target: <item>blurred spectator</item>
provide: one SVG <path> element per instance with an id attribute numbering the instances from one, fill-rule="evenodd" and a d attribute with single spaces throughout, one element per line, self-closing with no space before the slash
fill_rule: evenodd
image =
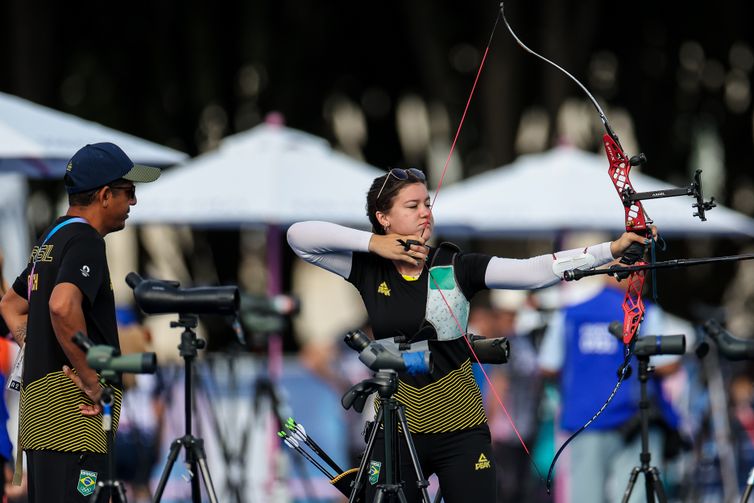
<path id="1" fill-rule="evenodd" d="M 744 372 L 736 374 L 730 381 L 731 426 L 733 438 L 733 444 L 736 449 L 739 485 L 742 487 L 746 485 L 749 474 L 754 468 L 754 389 L 751 378 Z"/>
<path id="2" fill-rule="evenodd" d="M 492 385 L 506 408 L 511 419 L 503 412 L 492 393 L 486 393 L 485 400 L 497 472 L 498 489 L 497 502 L 516 502 L 531 501 L 531 491 L 533 487 L 531 476 L 532 461 L 518 437 L 519 433 L 526 446 L 532 446 L 536 437 L 538 419 L 537 412 L 541 396 L 542 386 L 537 363 L 537 355 L 531 332 L 517 332 L 517 314 L 527 308 L 527 293 L 522 291 L 496 290 L 490 293 L 492 330 L 486 337 L 507 337 L 510 345 L 510 360 L 504 365 L 490 366 L 488 371 Z"/>
<path id="3" fill-rule="evenodd" d="M 3 482 L 0 486 L 0 497 L 4 503 L 8 497 L 22 498 L 27 490 L 10 484 L 13 475 L 13 470 L 11 465 L 13 448 L 7 426 L 9 415 L 5 398 L 6 382 L 15 352 L 12 337 L 8 328 L 0 315 L 0 465 L 0 474 L 3 478 Z M 0 298 L 7 292 L 8 286 L 3 274 L 3 255 L 0 251 Z"/>
<path id="4" fill-rule="evenodd" d="M 2 252 L 0 250 L 0 297 L 5 294 L 8 288 L 7 280 L 6 282 L 3 272 L 4 260 Z M 0 335 L 4 337 L 9 335 L 9 330 L 3 319 L 0 313 Z"/>
<path id="5" fill-rule="evenodd" d="M 553 317 L 543 340 L 539 361 L 544 374 L 549 377 L 559 376 L 561 399 L 560 428 L 569 435 L 587 423 L 606 401 L 617 381 L 617 371 L 624 360 L 624 344 L 608 332 L 608 325 L 615 320 L 623 320 L 622 304 L 624 291 L 621 284 L 606 276 L 604 288 L 589 299 L 564 308 Z M 567 483 L 570 503 L 597 503 L 620 501 L 626 489 L 632 467 L 640 465 L 641 440 L 639 432 L 639 414 L 640 386 L 636 367 L 630 377 L 626 378 L 613 399 L 600 416 L 569 445 L 570 462 L 565 465 L 566 480 L 559 474 L 556 484 Z M 649 382 L 651 431 L 649 436 L 652 465 L 659 467 L 663 459 L 662 433 L 676 431 L 679 419 L 663 395 L 660 384 L 660 377 L 678 370 L 681 358 L 676 355 L 652 356 L 651 363 L 656 369 Z M 646 302 L 646 315 L 639 334 L 664 334 L 661 310 Z M 642 474 L 633 489 L 630 502 L 644 501 L 646 496 Z"/>
<path id="6" fill-rule="evenodd" d="M 159 371 L 154 374 L 123 374 L 123 399 L 118 431 L 116 438 L 116 477 L 127 485 L 129 499 L 133 503 L 151 502 L 149 479 L 159 453 L 160 435 L 164 405 L 160 399 L 161 384 Z M 149 333 L 138 321 L 132 308 L 117 308 L 116 313 L 121 352 L 125 354 L 149 351 Z"/>

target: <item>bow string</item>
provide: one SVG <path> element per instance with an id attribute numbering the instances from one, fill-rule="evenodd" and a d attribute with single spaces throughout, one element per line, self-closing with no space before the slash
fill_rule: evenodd
<path id="1" fill-rule="evenodd" d="M 462 325 L 432 274 L 426 261 L 425 265 L 429 273 L 429 280 L 434 284 L 458 329 L 458 333 L 461 334 L 472 356 L 482 372 L 492 394 L 504 413 L 507 419 L 540 479 L 544 480 L 534 460 L 530 450 L 523 439 L 510 414 L 499 395 L 484 367 L 472 346 L 465 329 Z M 449 166 L 479 82 L 480 77 L 484 68 L 496 30 L 503 12 L 499 9 L 487 43 L 477 70 L 475 78 L 460 119 L 434 195 L 430 207 L 430 218 L 436 203 L 446 174 Z"/>

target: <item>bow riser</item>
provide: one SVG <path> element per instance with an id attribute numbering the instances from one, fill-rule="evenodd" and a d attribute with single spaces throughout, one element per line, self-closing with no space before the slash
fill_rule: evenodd
<path id="1" fill-rule="evenodd" d="M 603 137 L 603 143 L 609 163 L 608 173 L 615 188 L 624 205 L 626 231 L 636 233 L 646 237 L 650 236 L 646 214 L 640 201 L 632 201 L 626 196 L 635 193 L 630 180 L 631 162 L 613 136 L 607 133 Z M 643 319 L 645 310 L 642 298 L 645 275 L 643 271 L 638 271 L 626 275 L 628 284 L 622 307 L 624 312 L 623 337 L 624 344 L 630 344 L 636 334 Z M 644 248 L 636 244 L 631 246 L 620 262 L 626 264 L 645 264 L 641 259 L 644 252 Z"/>
<path id="2" fill-rule="evenodd" d="M 603 142 L 605 150 L 610 166 L 608 172 L 619 197 L 624 201 L 626 230 L 632 232 L 642 233 L 647 230 L 647 219 L 642 205 L 640 201 L 626 201 L 625 195 L 635 193 L 629 177 L 631 169 L 631 164 L 626 155 L 620 147 L 610 135 L 606 133 L 603 137 Z"/>
<path id="3" fill-rule="evenodd" d="M 637 271 L 628 277 L 628 285 L 622 307 L 624 312 L 623 335 L 623 340 L 624 344 L 630 344 L 638 330 L 641 323 L 644 317 L 645 307 L 642 298 L 642 294 L 645 278 L 645 271 Z M 645 264 L 641 262 L 639 265 Z"/>

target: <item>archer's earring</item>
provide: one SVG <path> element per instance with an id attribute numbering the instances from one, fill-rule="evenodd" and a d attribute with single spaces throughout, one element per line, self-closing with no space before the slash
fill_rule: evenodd
<path id="1" fill-rule="evenodd" d="M 386 234 L 389 234 L 390 225 L 389 224 L 385 226 L 384 225 L 384 230 Z"/>

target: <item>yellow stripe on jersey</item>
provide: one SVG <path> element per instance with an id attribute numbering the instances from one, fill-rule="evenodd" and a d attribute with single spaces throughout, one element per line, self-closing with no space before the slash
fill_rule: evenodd
<path id="1" fill-rule="evenodd" d="M 92 403 L 76 385 L 61 371 L 56 371 L 22 387 L 21 398 L 21 443 L 24 449 L 37 450 L 50 450 L 66 452 L 77 452 L 84 451 L 102 453 L 107 453 L 107 440 L 102 427 L 102 416 L 88 417 L 82 416 L 79 410 L 79 404 Z M 117 431 L 122 394 L 121 390 L 114 388 L 114 401 L 112 414 L 113 430 Z"/>
<path id="2" fill-rule="evenodd" d="M 409 429 L 413 433 L 440 433 L 467 429 L 485 423 L 486 419 L 481 393 L 472 373 L 471 360 L 467 359 L 461 366 L 431 384 L 418 388 L 400 381 L 394 397 L 398 402 L 404 405 Z M 379 398 L 374 405 L 379 406 Z"/>

